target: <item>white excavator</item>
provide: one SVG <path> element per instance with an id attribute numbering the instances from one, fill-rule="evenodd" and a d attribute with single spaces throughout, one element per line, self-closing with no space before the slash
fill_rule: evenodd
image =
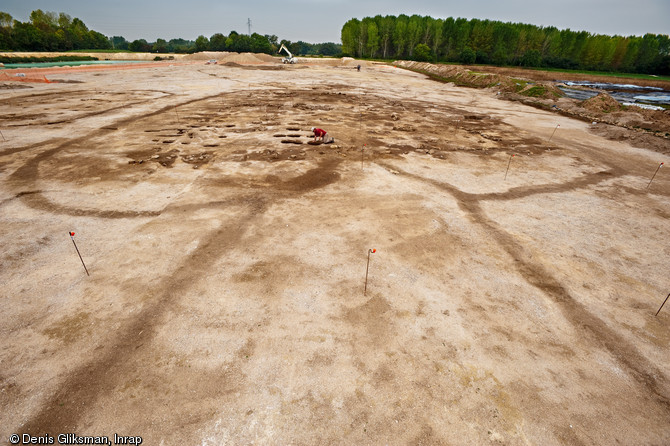
<path id="1" fill-rule="evenodd" d="M 295 58 L 292 54 L 286 47 L 283 43 L 278 52 L 279 54 L 283 50 L 289 55 L 281 60 L 285 64 L 293 64 L 297 63 L 297 58 Z"/>

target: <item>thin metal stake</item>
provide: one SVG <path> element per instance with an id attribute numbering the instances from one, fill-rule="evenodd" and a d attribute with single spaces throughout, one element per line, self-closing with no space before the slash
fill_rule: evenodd
<path id="1" fill-rule="evenodd" d="M 358 105 L 360 117 L 359 120 L 359 134 L 362 129 L 363 112 L 362 109 L 362 91 L 360 83 L 359 86 L 359 101 Z"/>
<path id="2" fill-rule="evenodd" d="M 70 236 L 73 243 L 78 254 L 82 264 L 86 272 L 87 276 L 91 276 L 90 275 L 88 271 L 81 255 L 74 240 L 74 232 L 68 232 L 68 233 Z"/>
<path id="3" fill-rule="evenodd" d="M 376 252 L 376 249 L 369 249 L 368 252 L 367 264 L 366 269 L 366 273 L 365 284 L 364 295 L 366 295 L 367 290 L 368 272 L 369 268 L 370 254 Z"/>
<path id="4" fill-rule="evenodd" d="M 667 301 L 669 297 L 670 299 L 670 294 L 668 294 L 668 295 L 659 309 L 655 315 L 656 316 L 657 316 Z"/>
<path id="5" fill-rule="evenodd" d="M 558 128 L 559 126 L 560 128 L 560 124 L 558 124 L 552 133 L 551 137 L 550 135 L 549 143 L 553 137 L 555 133 Z"/>
<path id="6" fill-rule="evenodd" d="M 655 172 L 647 186 L 646 189 L 648 189 L 651 184 L 651 183 L 660 169 L 664 164 L 665 163 L 661 162 Z"/>
<path id="7" fill-rule="evenodd" d="M 174 108 L 177 118 L 177 122 L 179 126 L 181 126 L 180 121 L 179 114 L 178 116 L 177 106 L 174 107 Z"/>
<path id="8" fill-rule="evenodd" d="M 512 158 L 514 157 L 514 154 L 512 154 L 509 159 L 508 164 L 505 175 L 504 179 L 505 181 L 508 173 Z"/>
<path id="9" fill-rule="evenodd" d="M 363 144 L 361 152 L 361 169 L 363 169 L 364 163 L 364 149 L 366 145 L 367 144 Z"/>
<path id="10" fill-rule="evenodd" d="M 6 140 L 4 136 L 0 130 L 0 135 L 2 136 L 3 140 L 3 141 L 7 141 Z"/>

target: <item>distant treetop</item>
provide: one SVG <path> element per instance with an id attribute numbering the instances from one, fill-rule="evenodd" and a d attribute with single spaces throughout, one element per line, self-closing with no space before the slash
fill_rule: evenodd
<path id="1" fill-rule="evenodd" d="M 255 33 L 248 35 L 231 31 L 228 36 L 217 32 L 209 38 L 201 35 L 194 41 L 182 39 L 172 39 L 168 41 L 159 38 L 152 43 L 140 38 L 130 42 L 120 35 L 109 38 L 98 32 L 91 30 L 78 18 L 73 19 L 65 13 L 45 12 L 39 9 L 31 12 L 29 22 L 22 22 L 13 19 L 11 15 L 5 12 L 0 12 L 0 50 L 11 51 L 37 51 L 106 50 L 127 50 L 136 52 L 183 53 L 190 53 L 198 51 L 227 51 L 275 54 L 282 42 L 296 55 L 318 55 L 333 56 L 341 53 L 341 45 L 333 43 L 312 44 L 300 41 L 292 42 L 284 40 L 280 42 L 276 35 L 262 35 Z"/>
<path id="2" fill-rule="evenodd" d="M 670 38 L 666 35 L 647 34 L 642 37 L 596 35 L 583 31 L 560 30 L 554 27 L 541 27 L 528 24 L 461 18 L 436 19 L 426 16 L 413 15 L 385 16 L 378 15 L 360 20 L 354 18 L 344 24 L 341 31 L 342 51 L 345 55 L 370 58 L 423 60 L 521 66 L 662 74 L 670 74 Z"/>

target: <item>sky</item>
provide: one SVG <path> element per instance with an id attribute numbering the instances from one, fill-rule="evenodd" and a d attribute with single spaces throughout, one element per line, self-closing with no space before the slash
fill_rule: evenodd
<path id="1" fill-rule="evenodd" d="M 670 0 L 434 0 L 180 0 L 56 0 L 0 0 L 0 10 L 10 14 L 19 21 L 28 21 L 30 12 L 36 9 L 64 13 L 81 19 L 89 28 L 108 36 L 122 36 L 130 41 L 142 38 L 152 43 L 158 38 L 166 39 L 179 38 L 193 40 L 201 34 L 208 38 L 217 32 L 227 35 L 233 30 L 243 34 L 248 32 L 247 20 L 251 19 L 251 32 L 273 35 L 292 41 L 302 40 L 310 43 L 339 42 L 342 25 L 350 19 L 379 15 L 419 14 L 435 18 L 462 17 L 526 23 L 601 34 L 618 35 L 670 34 Z"/>

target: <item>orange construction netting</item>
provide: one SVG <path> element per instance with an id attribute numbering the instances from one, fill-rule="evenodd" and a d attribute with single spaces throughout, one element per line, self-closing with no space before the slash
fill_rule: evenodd
<path id="1" fill-rule="evenodd" d="M 11 75 L 5 72 L 0 72 L 0 81 L 15 81 L 26 82 L 47 83 L 51 82 L 44 75 L 34 74 L 16 73 Z"/>

